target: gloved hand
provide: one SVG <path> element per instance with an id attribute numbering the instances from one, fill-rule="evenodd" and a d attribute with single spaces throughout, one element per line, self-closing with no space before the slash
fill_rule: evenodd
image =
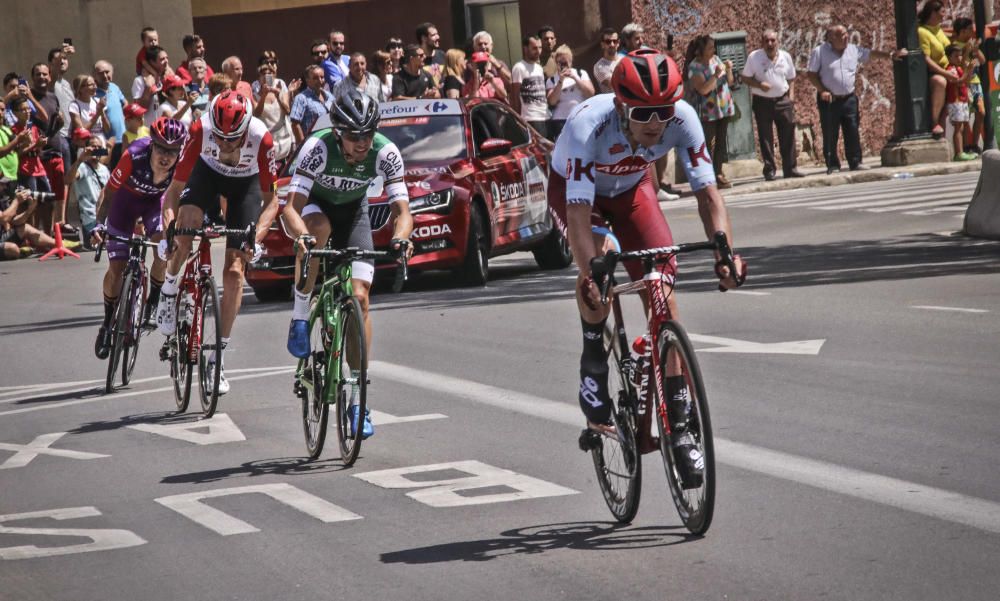
<path id="1" fill-rule="evenodd" d="M 157 254 L 160 259 L 165 261 L 169 259 L 169 255 L 168 253 L 169 249 L 167 240 L 163 239 L 157 243 Z"/>
<path id="2" fill-rule="evenodd" d="M 255 242 L 253 254 L 251 260 L 251 264 L 255 264 L 262 258 L 265 253 L 265 248 L 259 243 Z"/>

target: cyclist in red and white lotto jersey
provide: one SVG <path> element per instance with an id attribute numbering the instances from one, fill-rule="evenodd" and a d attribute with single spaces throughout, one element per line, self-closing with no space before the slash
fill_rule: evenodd
<path id="1" fill-rule="evenodd" d="M 273 190 L 276 174 L 272 136 L 263 122 L 253 116 L 249 98 L 237 92 L 227 91 L 216 97 L 205 115 L 191 125 L 188 139 L 182 151 L 172 182 L 165 195 L 162 222 L 165 228 L 176 218 L 175 228 L 201 228 L 205 214 L 218 215 L 220 194 L 227 199 L 225 222 L 227 228 L 243 230 L 256 223 L 253 260 L 262 252 L 260 243 L 277 214 L 279 206 Z M 241 305 L 244 269 L 250 258 L 243 249 L 245 240 L 227 239 L 223 276 L 223 295 L 221 301 L 221 324 L 222 350 L 210 358 L 210 363 L 217 361 L 222 371 L 222 354 L 229 340 L 234 322 Z M 176 235 L 174 249 L 168 249 L 169 260 L 156 317 L 158 329 L 165 335 L 171 335 L 176 328 L 175 309 L 180 271 L 191 250 L 192 237 Z M 230 387 L 222 372 L 218 393 L 225 394 Z"/>
<path id="2" fill-rule="evenodd" d="M 604 228 L 609 221 L 623 251 L 673 245 L 672 235 L 657 200 L 653 164 L 674 147 L 696 197 L 706 236 L 722 230 L 732 240 L 730 224 L 724 201 L 716 186 L 713 168 L 696 111 L 683 100 L 682 76 L 673 59 L 655 50 L 643 49 L 631 52 L 615 66 L 611 82 L 614 93 L 594 96 L 573 109 L 554 150 L 547 194 L 554 220 L 568 240 L 579 272 L 576 293 L 583 329 L 579 402 L 592 430 L 609 430 L 608 367 L 603 348 L 603 331 L 611 305 L 602 305 L 590 272 L 590 260 L 602 252 L 606 239 L 591 227 Z M 681 397 L 686 391 L 682 376 L 666 381 L 668 395 Z M 633 281 L 643 275 L 642 266 L 633 260 L 624 264 Z M 737 284 L 724 267 L 720 275 L 722 285 L 729 289 Z M 678 317 L 675 294 L 667 299 L 672 315 Z M 670 414 L 684 417 L 684 398 L 672 399 L 683 409 Z M 677 265 L 673 261 L 663 269 L 672 278 Z M 743 269 L 737 258 L 737 269 Z"/>

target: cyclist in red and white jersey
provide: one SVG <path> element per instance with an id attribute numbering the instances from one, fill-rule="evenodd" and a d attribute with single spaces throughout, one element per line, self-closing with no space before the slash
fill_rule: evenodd
<path id="1" fill-rule="evenodd" d="M 623 251 L 673 245 L 672 235 L 657 200 L 653 164 L 674 147 L 698 201 L 700 215 L 707 237 L 720 230 L 733 240 L 725 202 L 716 185 L 713 167 L 696 111 L 684 100 L 681 73 L 671 58 L 655 50 L 644 49 L 631 52 L 615 66 L 611 82 L 614 93 L 594 96 L 576 107 L 569 117 L 554 149 L 548 189 L 549 204 L 554 220 L 568 240 L 579 272 L 576 293 L 583 331 L 579 402 L 592 430 L 609 430 L 608 367 L 603 347 L 603 331 L 611 305 L 601 305 L 600 294 L 591 277 L 590 260 L 602 253 L 605 239 L 591 228 L 604 228 L 609 221 Z M 671 405 L 671 415 L 681 419 L 687 414 L 683 377 L 667 378 L 666 387 Z M 642 266 L 633 260 L 624 265 L 633 280 L 643 276 Z M 727 288 L 737 285 L 724 267 L 720 271 L 721 284 Z M 667 277 L 673 277 L 677 265 L 673 262 L 663 268 Z M 674 294 L 667 299 L 672 315 L 678 315 Z M 691 443 L 678 436 L 674 444 Z"/>
<path id="2" fill-rule="evenodd" d="M 162 221 L 166 228 L 176 218 L 175 228 L 200 228 L 205 215 L 218 215 L 220 194 L 227 199 L 225 222 L 227 228 L 243 230 L 256 223 L 255 258 L 261 251 L 260 243 L 277 214 L 278 203 L 273 190 L 276 174 L 272 136 L 263 122 L 253 116 L 249 98 L 237 92 L 227 91 L 216 97 L 205 115 L 191 125 L 188 140 L 183 149 L 172 182 L 165 195 Z M 223 295 L 221 301 L 221 323 L 222 351 L 226 348 L 241 304 L 244 269 L 250 258 L 244 250 L 244 239 L 227 239 L 223 272 Z M 157 312 L 157 325 L 162 334 L 171 335 L 176 327 L 175 310 L 180 271 L 191 250 L 191 236 L 177 235 L 175 247 L 168 250 L 169 260 Z M 220 377 L 219 394 L 227 393 L 230 386 L 222 373 Z M 221 352 L 210 357 L 210 362 L 218 361 L 220 372 L 223 366 Z"/>

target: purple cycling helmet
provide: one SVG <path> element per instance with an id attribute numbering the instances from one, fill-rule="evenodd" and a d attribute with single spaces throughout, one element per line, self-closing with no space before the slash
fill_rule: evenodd
<path id="1" fill-rule="evenodd" d="M 159 117 L 153 124 L 150 129 L 151 138 L 154 143 L 162 147 L 170 149 L 180 149 L 187 137 L 187 128 L 183 123 L 176 119 L 165 117 Z"/>

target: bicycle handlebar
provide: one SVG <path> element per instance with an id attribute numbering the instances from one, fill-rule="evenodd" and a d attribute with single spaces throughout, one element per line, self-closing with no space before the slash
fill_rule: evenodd
<path id="1" fill-rule="evenodd" d="M 175 227 L 176 222 L 174 220 L 167 228 L 166 233 L 167 247 L 171 253 L 174 248 L 173 240 L 175 236 L 196 236 L 204 238 L 212 239 L 224 236 L 242 239 L 244 248 L 249 244 L 251 245 L 250 250 L 252 251 L 256 236 L 256 224 L 251 224 L 245 229 L 237 229 L 207 225 L 201 228 L 179 228 Z"/>
<path id="2" fill-rule="evenodd" d="M 112 240 L 124 243 L 130 245 L 138 245 L 153 248 L 157 248 L 157 243 L 151 242 L 148 238 L 136 236 L 130 237 L 122 237 L 105 231 L 104 238 L 99 244 L 96 250 L 94 260 L 95 263 L 99 262 L 102 254 L 108 241 Z"/>
<path id="3" fill-rule="evenodd" d="M 392 291 L 398 293 L 401 289 L 408 276 L 406 249 L 409 244 L 409 240 L 400 240 L 400 250 L 380 251 L 367 250 L 354 247 L 349 247 L 342 249 L 320 249 L 306 248 L 302 260 L 299 279 L 296 283 L 296 288 L 301 291 L 304 287 L 308 279 L 310 258 L 315 257 L 329 257 L 338 259 L 337 264 L 356 259 L 368 259 L 401 258 L 400 266 L 397 272 Z M 303 244 L 315 244 L 311 243 L 303 242 Z"/>
<path id="4" fill-rule="evenodd" d="M 734 255 L 724 232 L 719 231 L 714 234 L 712 241 L 690 243 L 625 252 L 609 251 L 603 256 L 594 257 L 590 262 L 591 276 L 601 293 L 601 302 L 606 305 L 612 282 L 612 275 L 619 262 L 623 260 L 644 259 L 659 263 L 665 263 L 678 254 L 703 250 L 717 251 L 721 257 L 716 263 L 715 270 L 721 279 L 720 267 L 728 267 L 738 287 L 742 285 L 746 278 L 746 265 L 744 261 L 742 271 L 737 271 L 735 261 L 738 255 Z M 720 284 L 719 289 L 725 293 L 726 289 Z"/>

